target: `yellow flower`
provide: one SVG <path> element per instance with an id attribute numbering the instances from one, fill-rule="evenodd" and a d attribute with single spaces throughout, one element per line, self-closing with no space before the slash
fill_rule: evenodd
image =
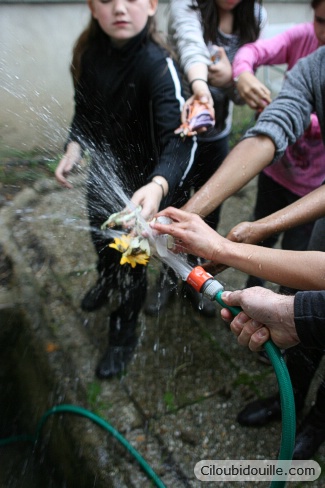
<path id="1" fill-rule="evenodd" d="M 149 260 L 149 256 L 147 254 L 143 253 L 138 253 L 140 254 L 132 255 L 133 254 L 125 255 L 123 253 L 120 263 L 122 265 L 127 263 L 131 265 L 133 269 L 137 264 L 147 265 Z"/>
<path id="2" fill-rule="evenodd" d="M 121 265 L 128 263 L 134 268 L 138 264 L 147 265 L 149 259 L 149 255 L 145 252 L 139 252 L 139 247 L 134 248 L 132 244 L 135 244 L 134 239 L 131 235 L 123 235 L 119 238 L 114 238 L 114 242 L 109 244 L 109 247 L 113 248 L 122 253 L 122 257 L 120 261 Z"/>
<path id="3" fill-rule="evenodd" d="M 123 253 L 128 250 L 132 237 L 128 235 L 122 235 L 121 238 L 115 237 L 114 239 L 114 243 L 109 244 L 109 247 L 113 248 L 122 253 Z"/>

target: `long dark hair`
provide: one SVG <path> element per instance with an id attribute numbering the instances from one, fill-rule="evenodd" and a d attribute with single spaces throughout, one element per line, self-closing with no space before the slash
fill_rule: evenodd
<path id="1" fill-rule="evenodd" d="M 238 35 L 240 40 L 240 45 L 255 41 L 258 39 L 260 31 L 260 19 L 255 17 L 255 3 L 262 3 L 255 0 L 242 0 L 232 11 L 234 16 L 233 33 Z M 205 42 L 211 42 L 215 43 L 216 39 L 216 35 L 219 25 L 220 20 L 217 6 L 214 0 L 197 0 L 197 7 L 194 3 L 191 8 L 200 10 L 202 19 L 204 36 Z"/>
<path id="2" fill-rule="evenodd" d="M 319 5 L 325 0 L 312 0 L 311 3 L 311 7 L 314 9 L 318 7 L 318 5 Z"/>
<path id="3" fill-rule="evenodd" d="M 98 22 L 92 15 L 88 25 L 80 35 L 74 44 L 72 60 L 70 67 L 70 71 L 73 79 L 74 85 L 78 82 L 81 71 L 81 60 L 83 54 L 92 42 L 99 42 L 105 35 Z M 148 37 L 168 51 L 171 52 L 166 42 L 158 31 L 155 17 L 148 17 L 147 28 L 147 33 Z"/>

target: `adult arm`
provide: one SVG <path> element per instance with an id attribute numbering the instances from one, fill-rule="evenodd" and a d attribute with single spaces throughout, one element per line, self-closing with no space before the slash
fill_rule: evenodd
<path id="1" fill-rule="evenodd" d="M 166 216 L 172 219 L 172 224 L 165 225 L 155 222 L 150 225 L 161 234 L 171 234 L 175 239 L 175 251 L 188 253 L 196 255 L 218 264 L 222 264 L 233 267 L 245 273 L 260 277 L 269 281 L 293 288 L 315 290 L 320 290 L 324 288 L 325 265 L 325 253 L 314 251 L 290 251 L 279 249 L 270 249 L 259 246 L 232 242 L 221 236 L 207 225 L 199 216 L 185 212 L 181 210 L 170 207 L 160 212 L 156 216 Z M 303 273 L 302 270 L 309 270 Z"/>

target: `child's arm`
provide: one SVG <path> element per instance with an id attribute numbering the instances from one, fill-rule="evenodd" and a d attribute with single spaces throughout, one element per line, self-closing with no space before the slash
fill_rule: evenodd
<path id="1" fill-rule="evenodd" d="M 325 215 L 325 185 L 322 186 L 288 206 L 266 217 L 254 222 L 243 222 L 237 225 L 228 233 L 227 238 L 235 242 L 247 243 L 252 244 L 259 243 L 275 233 L 279 233 L 297 226 L 312 222 Z"/>
<path id="2" fill-rule="evenodd" d="M 170 3 L 170 8 L 168 24 L 169 38 L 172 46 L 178 56 L 180 64 L 185 74 L 190 85 L 193 96 L 185 102 L 190 105 L 194 99 L 208 104 L 211 110 L 214 110 L 213 100 L 207 84 L 208 78 L 208 67 L 212 62 L 209 51 L 203 37 L 202 27 L 198 10 L 191 9 L 188 0 L 172 0 Z M 182 121 L 184 124 L 186 117 L 185 108 L 182 114 Z"/>
<path id="3" fill-rule="evenodd" d="M 160 212 L 156 217 L 163 216 L 171 218 L 173 222 L 166 225 L 155 222 L 150 224 L 153 229 L 157 230 L 159 234 L 171 234 L 175 239 L 175 250 L 196 255 L 209 260 L 217 264 L 221 263 L 239 270 L 245 273 L 259 277 L 278 284 L 298 289 L 320 290 L 324 289 L 325 259 L 325 253 L 313 251 L 290 251 L 279 249 L 272 249 L 254 245 L 233 242 L 223 237 L 213 230 L 199 216 L 170 207 Z M 308 272 L 301 271 L 308 270 Z"/>
<path id="4" fill-rule="evenodd" d="M 271 101 L 270 92 L 267 87 L 256 78 L 254 74 L 257 69 L 262 66 L 271 66 L 277 64 L 287 64 L 290 70 L 299 57 L 305 56 L 317 48 L 314 41 L 315 36 L 313 32 L 313 28 L 311 24 L 307 23 L 305 24 L 299 24 L 272 38 L 268 39 L 261 39 L 253 43 L 246 44 L 241 48 L 237 52 L 233 62 L 233 79 L 237 84 L 237 88 L 240 95 L 250 107 L 254 109 L 259 108 L 263 109 Z"/>

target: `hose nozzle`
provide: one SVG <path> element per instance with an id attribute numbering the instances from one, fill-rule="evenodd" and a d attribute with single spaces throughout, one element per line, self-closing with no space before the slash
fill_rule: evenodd
<path id="1" fill-rule="evenodd" d="M 197 291 L 205 296 L 212 301 L 216 298 L 216 295 L 224 289 L 220 282 L 217 281 L 212 275 L 207 272 L 200 266 L 196 266 L 190 273 L 187 278 L 187 283 L 193 287 Z"/>

